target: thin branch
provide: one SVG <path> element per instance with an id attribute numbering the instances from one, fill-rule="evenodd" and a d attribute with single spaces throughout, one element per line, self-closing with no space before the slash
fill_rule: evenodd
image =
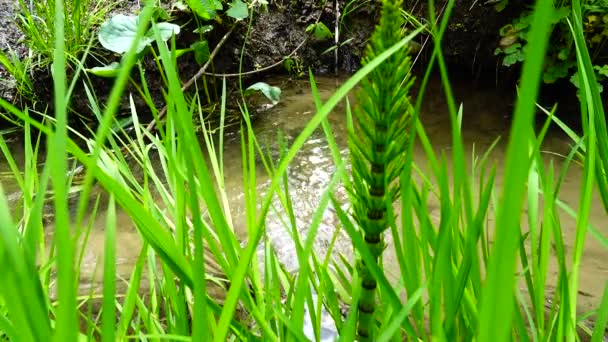
<path id="1" fill-rule="evenodd" d="M 214 73 L 204 72 L 203 74 L 207 76 L 218 77 L 237 77 L 250 75 L 263 72 L 269 70 L 278 66 L 282 64 L 285 60 L 290 58 L 297 53 L 313 35 L 313 33 L 309 32 L 299 45 L 286 56 L 277 61 L 272 64 L 262 68 L 239 73 Z M 319 24 L 320 20 L 323 13 L 323 9 L 326 5 L 328 0 L 326 0 L 321 7 L 321 11 L 315 20 L 314 25 Z"/>
<path id="2" fill-rule="evenodd" d="M 249 75 L 258 73 L 263 72 L 278 66 L 282 64 L 285 60 L 292 57 L 309 39 L 310 35 L 308 35 L 291 53 L 284 57 L 280 60 L 272 64 L 262 68 L 254 70 L 244 72 L 240 73 L 229 73 L 223 74 L 204 72 L 204 75 L 216 77 L 236 77 Z"/>
<path id="3" fill-rule="evenodd" d="M 220 49 L 234 30 L 236 26 L 236 23 L 222 38 L 216 46 L 210 55 L 206 63 L 200 68 L 198 72 L 185 83 L 181 88 L 182 92 L 186 91 L 197 80 L 204 75 L 207 69 L 211 64 L 216 55 L 219 53 Z M 156 126 L 158 122 L 165 117 L 167 110 L 167 105 L 165 105 L 159 113 L 157 118 L 148 124 L 146 128 L 149 132 Z"/>

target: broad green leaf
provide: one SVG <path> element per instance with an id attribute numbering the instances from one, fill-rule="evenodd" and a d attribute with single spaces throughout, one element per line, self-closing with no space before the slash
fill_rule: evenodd
<path id="1" fill-rule="evenodd" d="M 520 19 L 514 26 L 514 29 L 518 31 L 520 31 L 526 29 L 530 26 L 530 16 L 526 16 L 521 18 Z"/>
<path id="2" fill-rule="evenodd" d="M 243 1 L 239 0 L 233 0 L 233 1 L 230 5 L 230 7 L 226 14 L 231 17 L 238 20 L 247 18 L 249 13 L 248 14 L 248 9 L 246 4 Z"/>
<path id="3" fill-rule="evenodd" d="M 129 16 L 121 14 L 118 14 L 102 24 L 98 36 L 100 42 L 103 47 L 111 51 L 121 54 L 127 52 L 135 36 L 138 20 L 138 16 Z M 139 44 L 135 52 L 139 53 L 153 41 L 149 37 L 143 37 Z"/>
<path id="4" fill-rule="evenodd" d="M 504 37 L 505 36 L 512 33 L 513 30 L 514 32 L 514 28 L 512 24 L 507 24 L 499 29 L 499 34 Z"/>
<path id="5" fill-rule="evenodd" d="M 86 69 L 86 71 L 92 74 L 100 77 L 113 78 L 117 76 L 120 69 L 120 63 L 116 62 L 112 62 L 111 64 L 105 66 L 90 68 L 91 69 Z"/>
<path id="6" fill-rule="evenodd" d="M 566 61 L 568 58 L 570 54 L 570 50 L 565 48 L 562 49 L 561 48 L 558 54 L 558 59 L 564 61 Z"/>
<path id="7" fill-rule="evenodd" d="M 103 47 L 111 51 L 121 54 L 127 52 L 135 37 L 138 21 L 138 16 L 130 16 L 118 14 L 102 24 L 98 37 L 100 42 Z M 166 41 L 174 34 L 178 34 L 180 30 L 179 26 L 168 23 L 159 23 L 157 26 L 160 32 L 162 39 Z M 139 42 L 136 51 L 138 54 L 142 51 L 154 41 L 154 36 L 153 31 L 151 28 Z"/>
<path id="8" fill-rule="evenodd" d="M 180 49 L 176 50 L 176 58 L 178 58 L 189 52 L 194 51 L 190 48 L 186 48 L 188 49 Z"/>
<path id="9" fill-rule="evenodd" d="M 160 7 L 156 7 L 154 10 L 154 12 L 153 17 L 155 21 L 167 21 L 171 18 L 168 12 L 164 9 Z"/>
<path id="10" fill-rule="evenodd" d="M 215 19 L 216 15 L 216 9 L 217 5 L 214 0 L 188 0 L 187 3 L 191 10 L 195 13 L 200 17 L 206 20 L 211 20 Z"/>
<path id="11" fill-rule="evenodd" d="M 191 48 L 187 48 L 185 49 L 179 49 L 175 50 L 175 57 L 178 58 L 179 58 L 188 53 L 195 51 Z M 158 58 L 161 60 L 162 60 L 162 56 Z"/>
<path id="12" fill-rule="evenodd" d="M 313 32 L 314 35 L 317 40 L 325 40 L 330 38 L 334 36 L 333 35 L 332 32 L 328 29 L 326 25 L 321 22 L 320 22 L 316 24 L 312 24 L 307 27 L 306 32 Z"/>
<path id="13" fill-rule="evenodd" d="M 193 43 L 190 48 L 194 51 L 195 57 L 196 62 L 200 65 L 204 64 L 209 59 L 210 53 L 208 43 L 206 40 L 202 40 L 204 41 L 200 41 Z"/>
<path id="14" fill-rule="evenodd" d="M 546 83 L 552 83 L 561 78 L 567 77 L 569 72 L 570 64 L 566 63 L 558 63 L 547 66 L 545 71 L 543 75 L 543 81 Z"/>
<path id="15" fill-rule="evenodd" d="M 570 15 L 570 9 L 567 7 L 560 7 L 560 8 L 553 11 L 552 22 L 554 24 L 558 23 L 560 21 Z"/>
<path id="16" fill-rule="evenodd" d="M 280 100 L 281 90 L 279 87 L 271 86 L 263 82 L 259 82 L 252 85 L 247 88 L 246 92 L 247 96 L 255 91 L 259 91 L 263 93 L 273 104 L 277 104 Z"/>
<path id="17" fill-rule="evenodd" d="M 187 11 L 189 7 L 188 6 L 184 1 L 180 0 L 172 3 L 172 8 L 174 8 L 178 10 L 179 11 Z"/>
<path id="18" fill-rule="evenodd" d="M 168 40 L 175 34 L 175 35 L 179 34 L 180 30 L 179 26 L 174 24 L 163 22 L 155 24 L 158 30 L 159 30 L 160 36 L 163 41 L 167 41 Z M 154 31 L 151 29 L 147 32 L 146 37 L 147 37 L 151 38 L 149 39 L 154 39 Z"/>
<path id="19" fill-rule="evenodd" d="M 578 89 L 580 89 L 580 84 L 578 71 L 577 70 L 570 78 L 570 82 Z M 601 83 L 597 82 L 596 83 L 599 93 L 602 93 L 603 91 L 603 86 Z"/>

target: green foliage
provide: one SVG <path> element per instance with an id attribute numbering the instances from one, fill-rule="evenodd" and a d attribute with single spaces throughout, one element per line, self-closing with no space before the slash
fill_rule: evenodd
<path id="1" fill-rule="evenodd" d="M 207 62 L 210 56 L 209 46 L 207 40 L 202 40 L 204 41 L 199 41 L 192 44 L 191 48 L 194 52 L 196 62 L 200 65 L 202 65 Z"/>
<path id="2" fill-rule="evenodd" d="M 251 94 L 255 92 L 260 92 L 269 100 L 275 105 L 280 101 L 281 89 L 275 86 L 270 86 L 269 84 L 262 82 L 258 82 L 246 88 L 245 95 Z"/>
<path id="3" fill-rule="evenodd" d="M 356 125 L 349 132 L 349 146 L 353 167 L 353 187 L 351 191 L 354 196 L 354 217 L 371 253 L 374 263 L 378 263 L 385 247 L 384 232 L 391 224 L 388 207 L 396 201 L 399 192 L 395 182 L 406 165 L 406 144 L 411 124 L 411 114 L 412 108 L 407 94 L 413 82 L 409 77 L 411 69 L 411 61 L 406 48 L 401 49 L 373 71 L 362 83 L 361 91 L 357 95 L 360 105 L 355 112 Z M 364 65 L 403 38 L 400 27 L 400 1 L 384 0 L 380 23 L 372 37 L 363 61 Z M 376 304 L 376 291 L 377 283 L 363 260 L 357 259 L 357 269 L 361 282 L 361 298 L 357 307 L 359 316 L 358 337 L 360 341 L 374 340 L 374 315 Z"/>
<path id="4" fill-rule="evenodd" d="M 53 44 L 56 40 L 56 20 L 60 17 L 63 27 L 65 46 L 64 53 L 66 54 L 69 68 L 74 70 L 79 63 L 81 58 L 89 48 L 90 39 L 96 27 L 102 22 L 105 15 L 115 3 L 99 0 L 44 0 L 40 1 L 20 0 L 18 2 L 20 13 L 17 17 L 17 25 L 24 35 L 24 42 L 30 50 L 29 54 L 22 59 L 10 50 L 7 54 L 0 52 L 0 62 L 16 81 L 17 91 L 26 101 L 36 101 L 36 92 L 30 79 L 35 70 L 48 67 L 53 61 L 55 48 Z M 65 10 L 65 15 L 61 17 L 56 16 L 56 11 L 59 6 Z"/>
<path id="5" fill-rule="evenodd" d="M 249 15 L 248 8 L 246 4 L 243 1 L 239 0 L 233 0 L 230 5 L 230 7 L 226 13 L 228 16 L 238 20 L 246 19 Z"/>
<path id="6" fill-rule="evenodd" d="M 223 7 L 222 1 L 218 0 L 186 0 L 187 6 L 199 17 L 204 20 L 215 20 L 219 17 L 217 11 L 221 11 Z M 228 6 L 228 10 L 226 11 L 226 15 L 234 19 L 239 20 L 246 19 L 249 15 L 247 4 L 241 0 L 233 0 Z"/>
<path id="7" fill-rule="evenodd" d="M 54 48 L 53 43 L 56 39 L 56 29 L 55 25 L 57 4 L 66 10 L 61 20 L 64 25 L 65 52 L 68 58 L 69 67 L 72 67 L 78 63 L 78 59 L 82 56 L 96 28 L 103 20 L 105 16 L 114 4 L 110 2 L 99 0 L 47 0 L 37 1 L 19 0 L 21 13 L 18 17 L 18 25 L 25 35 L 27 44 L 34 55 L 32 67 L 44 67 L 52 62 Z"/>
<path id="8" fill-rule="evenodd" d="M 608 321 L 608 289 L 597 310 L 579 315 L 577 302 L 581 256 L 590 235 L 608 249 L 608 239 L 589 224 L 590 203 L 596 190 L 608 209 L 608 133 L 595 73 L 605 73 L 605 67 L 594 68 L 585 40 L 583 15 L 575 3 L 568 21 L 575 47 L 585 129 L 583 138 L 573 137 L 575 146 L 560 170 L 545 160 L 541 149 L 549 124 L 537 133 L 532 127 L 550 23 L 551 1 L 540 0 L 531 23 L 520 91 L 506 155 L 503 186 L 495 186 L 495 168 L 488 167 L 489 153 L 466 162 L 462 132 L 464 109 L 454 101 L 440 44 L 455 2 L 450 0 L 438 25 L 430 26 L 434 48 L 413 109 L 408 100 L 408 46 L 424 26 L 403 38 L 390 19 L 399 14 L 387 0 L 383 19 L 368 48 L 364 66 L 322 103 L 311 74 L 311 85 L 317 112 L 289 145 L 280 137 L 281 153 L 277 161 L 267 157 L 256 137 L 246 104 L 242 103 L 240 139 L 246 242 L 237 237 L 226 190 L 223 153 L 228 98 L 224 80 L 216 135 L 196 93 L 191 103 L 183 93 L 174 58 L 153 20 L 154 8 L 146 5 L 107 102 L 98 104 L 88 88 L 90 107 L 100 119 L 100 127 L 84 146 L 70 139 L 67 122 L 68 93 L 61 3 L 57 3 L 55 53 L 53 61 L 55 120 L 44 124 L 0 99 L 0 106 L 24 121 L 24 163 L 17 163 L 2 135 L 0 149 L 23 196 L 23 205 L 11 209 L 0 181 L 0 268 L 4 271 L 0 289 L 0 336 L 12 341 L 137 340 L 304 340 L 322 335 L 322 310 L 333 318 L 341 340 L 352 341 L 369 326 L 376 341 L 505 341 L 514 339 L 539 341 L 602 340 Z M 154 133 L 145 130 L 132 100 L 129 104 L 133 126 L 124 131 L 115 117 L 137 56 L 139 41 L 145 39 L 151 24 L 162 70 L 166 77 L 167 120 Z M 307 225 L 308 235 L 299 235 L 286 172 L 300 150 L 320 128 L 326 138 L 335 166 L 329 185 L 319 195 L 319 204 Z M 435 66 L 441 77 L 451 123 L 452 148 L 439 154 L 418 117 L 427 82 Z M 86 214 L 105 222 L 103 292 L 80 294 L 78 271 L 90 227 Z M 319 258 L 312 246 L 329 204 L 358 253 L 357 269 L 344 256 L 341 263 Z M 118 209 L 129 218 L 143 241 L 125 291 L 120 290 L 114 274 L 118 242 Z M 285 215 L 284 227 L 291 234 L 300 268 L 296 275 L 285 272 L 265 234 L 267 215 L 272 210 Z M 358 84 L 358 106 L 353 117 L 346 106 L 354 180 L 347 176 L 347 166 L 327 118 Z M 560 201 L 560 186 L 574 156 L 583 157 L 583 176 L 577 212 Z M 390 281 L 378 258 L 384 246 L 374 238 L 390 231 L 394 249 L 396 282 Z M 574 240 L 566 246 L 561 224 L 562 209 L 577 220 Z M 374 314 L 357 326 L 357 310 L 342 316 L 341 303 L 357 308 L 377 305 Z M 350 189 L 355 221 L 334 194 L 340 182 Z M 52 204 L 56 229 L 48 230 L 42 219 L 45 204 Z M 415 141 L 425 153 L 426 171 L 411 156 Z M 107 200 L 89 204 L 94 185 L 101 187 Z M 85 169 L 81 179 L 73 178 L 72 161 Z M 42 150 L 40 137 L 32 137 L 33 127 L 44 135 L 49 148 Z M 68 194 L 79 191 L 75 209 L 68 208 Z M 371 223 L 368 207 L 381 211 L 381 219 Z M 100 298 L 101 313 L 84 309 Z M 260 191 L 261 171 L 269 177 L 268 187 Z M 550 277 L 558 281 L 554 293 L 545 288 Z M 440 217 L 431 212 L 431 200 L 439 204 Z M 558 264 L 557 274 L 549 274 L 549 262 Z M 219 286 L 223 299 L 214 296 L 213 286 Z M 359 283 L 374 284 L 377 295 Z M 311 322 L 313 333 L 304 330 L 305 322 Z M 586 326 L 586 317 L 595 321 L 595 327 Z M 198 116 L 201 126 L 195 125 L 191 116 Z M 429 14 L 437 13 L 430 1 Z M 497 230 L 490 240 L 490 228 Z"/>
<path id="9" fill-rule="evenodd" d="M 217 10 L 222 10 L 223 7 L 221 2 L 218 0 L 186 0 L 187 4 L 190 9 L 200 17 L 205 20 L 211 20 L 215 19 Z"/>
<path id="10" fill-rule="evenodd" d="M 103 23 L 100 28 L 98 35 L 99 41 L 103 47 L 115 53 L 122 54 L 128 50 L 135 36 L 135 30 L 138 24 L 139 16 L 117 14 Z M 189 48 L 177 50 L 175 55 L 178 58 L 189 52 L 193 52 L 196 61 L 200 66 L 207 62 L 210 56 L 208 41 L 204 38 L 205 34 L 213 30 L 213 25 L 200 25 L 193 31 L 201 36 L 201 40 L 191 44 Z M 188 5 L 194 13 L 206 20 L 217 19 L 217 14 L 215 10 L 222 10 L 222 4 L 217 0 L 188 1 Z M 163 41 L 168 41 L 172 36 L 180 34 L 180 26 L 166 22 L 155 23 L 155 28 L 159 33 Z M 248 17 L 247 5 L 239 0 L 234 0 L 225 15 L 240 21 Z M 120 65 L 114 62 L 109 65 L 87 69 L 88 72 L 101 77 L 114 77 Z M 141 55 L 155 40 L 153 28 L 149 28 L 143 39 L 139 41 L 136 52 Z M 155 6 L 154 19 L 168 19 L 168 13 Z"/>
<path id="11" fill-rule="evenodd" d="M 97 67 L 86 69 L 86 71 L 94 75 L 101 77 L 109 78 L 113 78 L 117 76 L 121 68 L 120 63 L 116 62 L 112 62 L 111 64 L 105 66 Z"/>
<path id="12" fill-rule="evenodd" d="M 137 16 L 119 14 L 114 16 L 102 24 L 99 30 L 98 37 L 99 41 L 103 47 L 115 53 L 122 54 L 128 51 L 135 38 L 136 32 L 138 25 L 139 17 Z M 162 41 L 166 41 L 174 35 L 179 34 L 180 30 L 178 25 L 167 23 L 157 23 L 156 27 L 160 33 Z M 140 40 L 136 49 L 136 53 L 140 53 L 154 42 L 154 33 L 151 27 L 142 40 Z"/>
<path id="13" fill-rule="evenodd" d="M 98 39 L 101 45 L 106 49 L 118 54 L 122 55 L 128 51 L 133 43 L 136 39 L 137 28 L 139 27 L 140 16 L 118 14 L 105 21 L 101 26 L 98 33 Z M 180 34 L 180 26 L 166 22 L 156 23 L 154 28 L 149 28 L 143 38 L 137 40 L 138 44 L 135 51 L 141 57 L 145 50 L 152 45 L 155 40 L 155 32 L 158 31 L 162 41 L 168 41 L 172 36 Z M 121 62 L 113 62 L 108 65 L 86 69 L 87 72 L 100 77 L 112 78 L 117 76 L 121 67 Z M 197 45 L 196 47 L 178 52 L 178 57 L 187 52 L 194 51 L 197 61 L 204 58 L 204 47 Z M 207 46 L 207 59 L 209 54 Z M 158 14 L 157 10 L 154 14 Z"/>
<path id="14" fill-rule="evenodd" d="M 301 77 L 304 76 L 303 68 L 301 59 L 300 59 L 296 57 L 289 57 L 284 59 L 283 64 L 288 73 L 297 77 Z"/>
<path id="15" fill-rule="evenodd" d="M 572 83 L 578 87 L 576 72 L 573 68 L 576 64 L 575 55 L 572 48 L 574 43 L 567 24 L 567 19 L 571 12 L 569 6 L 570 0 L 560 2 L 558 7 L 549 15 L 552 26 L 551 43 L 548 48 L 543 71 L 543 82 L 548 83 L 553 83 L 558 80 L 569 77 Z M 608 37 L 608 3 L 604 0 L 583 0 L 581 5 L 584 21 L 584 34 L 588 47 L 593 51 L 594 61 L 598 66 L 606 63 L 606 47 L 604 43 Z M 498 46 L 495 51 L 495 55 L 503 55 L 502 65 L 508 67 L 522 62 L 528 42 L 528 35 L 533 12 L 524 9 L 518 18 L 514 19 L 513 22 L 502 27 L 499 32 L 501 38 Z M 507 1 L 501 1 L 498 5 L 506 5 Z"/>
<path id="16" fill-rule="evenodd" d="M 325 40 L 329 39 L 333 37 L 333 33 L 329 30 L 325 24 L 321 22 L 319 22 L 315 24 L 311 24 L 306 28 L 306 32 L 312 32 L 316 40 L 322 41 Z"/>
<path id="17" fill-rule="evenodd" d="M 34 90 L 32 82 L 30 78 L 30 67 L 28 63 L 31 63 L 31 59 L 26 59 L 23 61 L 18 57 L 14 51 L 10 50 L 6 53 L 0 51 L 0 63 L 5 69 L 16 81 L 16 88 L 20 95 L 27 99 L 33 99 L 34 95 Z M 7 82 L 9 80 L 2 80 Z"/>
<path id="18" fill-rule="evenodd" d="M 340 30 L 342 31 L 345 27 L 345 20 L 350 16 L 362 9 L 368 9 L 373 0 L 365 0 L 361 1 L 355 0 L 349 0 L 346 4 L 342 9 L 340 16 Z"/>

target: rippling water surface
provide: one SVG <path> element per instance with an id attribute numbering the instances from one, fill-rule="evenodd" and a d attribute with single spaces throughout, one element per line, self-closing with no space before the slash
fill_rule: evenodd
<path id="1" fill-rule="evenodd" d="M 467 157 L 471 163 L 472 157 L 479 158 L 499 136 L 504 136 L 490 155 L 490 160 L 497 165 L 497 188 L 502 184 L 502 165 L 505 155 L 505 144 L 509 127 L 508 114 L 512 112 L 512 96 L 490 87 L 480 89 L 469 82 L 456 81 L 453 85 L 458 102 L 463 104 L 463 133 Z M 335 170 L 331 153 L 321 128 L 312 135 L 289 168 L 289 184 L 298 228 L 304 236 L 320 199 Z M 285 79 L 274 79 L 266 82 L 283 87 L 283 95 L 279 105 L 256 114 L 253 125 L 258 140 L 276 159 L 280 154 L 277 135 L 280 130 L 289 142 L 293 141 L 314 114 L 315 110 L 308 82 L 301 81 L 289 81 Z M 427 89 L 427 99 L 423 107 L 421 117 L 434 149 L 438 152 L 444 152 L 449 165 L 451 161 L 450 148 L 452 139 L 449 118 L 441 87 L 437 81 L 432 81 Z M 608 277 L 608 266 L 604 262 L 608 257 L 608 251 L 590 236 L 587 241 L 581 270 L 580 309 L 587 309 L 599 301 Z M 239 133 L 233 132 L 226 137 L 225 161 L 226 185 L 235 225 L 243 237 L 246 232 L 242 187 L 242 175 Z M 129 277 L 132 264 L 136 261 L 141 243 L 128 217 L 119 211 L 118 252 L 118 271 L 122 277 Z M 268 222 L 268 235 L 283 262 L 290 271 L 297 271 L 297 265 L 293 246 L 278 213 L 271 213 Z M 95 277 L 96 263 L 103 255 L 103 232 L 104 220 L 102 215 L 96 221 L 86 252 L 82 277 L 83 283 L 95 283 L 101 279 L 99 271 Z M 324 213 L 315 246 L 318 255 L 323 255 L 332 239 L 338 221 L 331 207 Z M 579 194 L 579 183 L 582 178 L 582 169 L 572 166 L 561 189 L 560 198 L 572 207 L 577 208 Z M 542 149 L 547 152 L 544 159 L 553 161 L 558 168 L 562 162 L 558 155 L 568 153 L 569 140 L 558 131 L 552 131 Z M 345 108 L 341 105 L 328 118 L 343 156 L 347 158 L 346 145 Z M 608 235 L 607 219 L 597 195 L 594 200 L 591 215 L 591 224 L 604 234 Z M 322 99 L 327 99 L 341 83 L 342 79 L 318 78 L 318 84 Z M 569 251 L 574 242 L 575 221 L 566 215 L 561 215 L 565 243 Z M 349 256 L 350 250 L 348 239 L 342 234 L 337 241 L 337 250 Z M 414 158 L 421 168 L 426 169 L 426 157 L 421 147 L 417 144 Z M 260 162 L 258 175 L 259 189 L 263 192 L 269 181 Z M 387 270 L 399 270 L 396 262 L 389 252 L 385 261 Z M 439 204 L 431 200 L 428 205 L 437 222 L 439 215 Z M 4 180 L 3 185 L 7 191 L 16 190 L 14 183 Z M 337 188 L 336 196 L 342 199 L 346 197 L 343 189 Z M 7 165 L 0 160 L 0 171 L 7 171 Z M 551 265 L 551 274 L 556 275 L 556 265 Z M 16 146 L 15 150 L 19 160 L 19 150 Z"/>

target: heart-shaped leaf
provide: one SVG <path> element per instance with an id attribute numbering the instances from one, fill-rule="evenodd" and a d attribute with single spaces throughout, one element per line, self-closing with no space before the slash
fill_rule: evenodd
<path id="1" fill-rule="evenodd" d="M 317 40 L 325 40 L 330 38 L 334 36 L 333 35 L 332 33 L 324 23 L 320 22 L 319 23 L 310 25 L 306 28 L 306 32 L 313 32 L 314 35 Z"/>
<path id="2" fill-rule="evenodd" d="M 235 19 L 239 20 L 247 18 L 249 14 L 247 6 L 243 1 L 239 0 L 233 0 L 228 11 L 225 13 L 229 16 Z"/>
<path id="3" fill-rule="evenodd" d="M 100 42 L 103 47 L 111 51 L 121 54 L 125 53 L 130 47 L 135 38 L 139 17 L 117 14 L 101 25 L 98 37 Z M 163 40 L 168 40 L 174 34 L 178 34 L 180 30 L 179 26 L 168 23 L 158 23 L 157 27 Z M 144 37 L 142 37 L 137 46 L 136 51 L 138 54 L 142 51 L 154 41 L 154 34 L 151 28 Z"/>
<path id="4" fill-rule="evenodd" d="M 269 99 L 272 103 L 276 105 L 280 100 L 281 90 L 279 87 L 271 86 L 263 82 L 259 82 L 252 85 L 247 88 L 245 93 L 248 95 L 256 91 L 258 91 L 265 95 L 265 97 Z"/>
<path id="5" fill-rule="evenodd" d="M 206 40 L 202 40 L 204 41 L 199 41 L 192 44 L 191 48 L 194 52 L 196 61 L 199 65 L 203 65 L 209 59 L 210 53 L 208 43 Z"/>
<path id="6" fill-rule="evenodd" d="M 157 23 L 156 26 L 159 31 L 160 36 L 163 41 L 167 41 L 168 40 L 175 34 L 175 35 L 179 34 L 180 30 L 179 26 L 174 24 L 163 22 L 159 23 Z M 151 29 L 147 32 L 146 37 L 152 38 L 154 41 L 154 33 L 153 29 Z"/>
<path id="7" fill-rule="evenodd" d="M 211 20 L 215 19 L 216 15 L 216 11 L 217 5 L 214 0 L 188 0 L 187 3 L 191 10 L 195 13 L 200 17 L 206 20 Z"/>

